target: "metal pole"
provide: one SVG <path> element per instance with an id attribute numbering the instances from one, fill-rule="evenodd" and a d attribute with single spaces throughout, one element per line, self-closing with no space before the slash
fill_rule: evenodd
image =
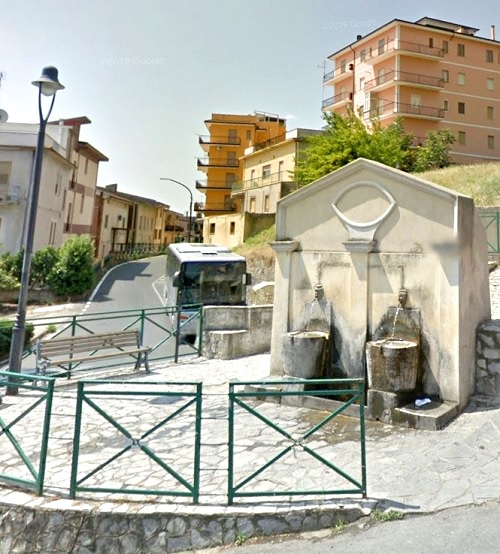
<path id="1" fill-rule="evenodd" d="M 188 242 L 191 242 L 192 217 L 193 199 L 193 195 L 191 190 L 184 184 L 174 179 L 168 178 L 160 178 L 160 180 L 164 180 L 173 182 L 181 186 L 187 190 L 189 192 L 190 196 L 189 218 L 188 237 Z"/>
<path id="2" fill-rule="evenodd" d="M 24 254 L 16 320 L 12 332 L 11 346 L 9 360 L 9 371 L 16 373 L 21 373 L 22 355 L 24 348 L 26 311 L 35 231 L 36 218 L 38 205 L 46 125 L 56 98 L 54 94 L 47 116 L 43 118 L 41 103 L 42 87 L 39 85 L 38 102 L 40 124 L 37 142 L 32 186 L 29 197 L 27 219 L 27 232 L 24 247 Z M 6 388 L 6 395 L 18 395 L 18 387 L 14 385 Z"/>

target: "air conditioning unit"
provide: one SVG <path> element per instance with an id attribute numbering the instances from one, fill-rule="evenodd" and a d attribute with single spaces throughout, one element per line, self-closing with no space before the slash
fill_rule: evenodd
<path id="1" fill-rule="evenodd" d="M 8 203 L 14 203 L 18 202 L 18 195 L 16 194 L 9 194 L 5 196 L 5 202 Z"/>

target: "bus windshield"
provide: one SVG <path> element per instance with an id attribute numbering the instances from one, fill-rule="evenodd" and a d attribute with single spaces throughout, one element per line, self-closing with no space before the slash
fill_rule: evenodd
<path id="1" fill-rule="evenodd" d="M 179 291 L 179 301 L 181 305 L 201 303 L 207 305 L 240 305 L 245 304 L 246 264 L 240 261 L 232 262 L 212 262 L 208 263 L 204 262 L 184 262 L 181 266 L 181 275 Z"/>

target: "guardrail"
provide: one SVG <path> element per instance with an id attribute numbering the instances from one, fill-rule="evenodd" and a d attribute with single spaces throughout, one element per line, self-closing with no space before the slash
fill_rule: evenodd
<path id="1" fill-rule="evenodd" d="M 229 384 L 228 505 L 233 504 L 236 497 L 292 496 L 360 493 L 366 498 L 367 489 L 366 476 L 364 394 L 364 379 L 314 379 L 300 380 L 289 380 L 237 382 Z M 296 429 L 292 432 L 269 419 L 262 411 L 262 403 L 251 405 L 249 401 L 266 399 L 283 402 L 285 398 L 305 396 L 332 398 L 337 397 L 351 397 L 347 400 L 340 402 L 339 407 L 327 415 L 321 421 L 312 424 L 308 430 L 299 434 Z M 360 451 L 358 476 L 354 477 L 334 463 L 339 457 L 332 458 L 329 454 L 337 445 L 329 445 L 320 440 L 309 442 L 309 439 L 349 407 L 355 404 L 359 404 L 359 441 Z M 347 486 L 329 486 L 327 470 L 322 476 L 321 488 L 279 489 L 275 482 L 273 490 L 261 490 L 272 478 L 269 468 L 296 450 L 312 457 L 330 471 L 331 480 L 344 482 Z M 244 471 L 247 460 L 241 460 L 241 455 L 247 457 L 248 453 L 238 443 L 238 435 L 235 428 L 236 414 L 235 407 L 241 408 L 242 415 L 250 414 L 264 425 L 258 440 L 263 446 L 266 431 L 272 430 L 273 446 L 279 452 L 256 470 L 250 465 L 247 472 Z M 245 490 L 245 486 L 254 483 L 253 490 Z M 250 422 L 246 421 L 243 428 L 248 428 Z M 263 478 L 263 483 L 257 482 L 259 477 Z M 235 390 L 243 386 L 245 390 Z M 240 478 L 236 483 L 236 473 Z"/>

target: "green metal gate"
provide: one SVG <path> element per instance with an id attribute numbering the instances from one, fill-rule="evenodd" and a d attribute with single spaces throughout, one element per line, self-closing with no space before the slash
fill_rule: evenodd
<path id="1" fill-rule="evenodd" d="M 228 504 L 232 505 L 236 497 L 292 496 L 360 493 L 366 498 L 366 468 L 364 402 L 364 379 L 335 379 L 297 380 L 290 380 L 237 382 L 229 384 L 229 422 L 228 477 Z M 340 488 L 326 484 L 321 490 L 304 488 L 296 490 L 274 488 L 273 490 L 245 490 L 246 486 L 257 482 L 257 478 L 262 477 L 265 485 L 268 481 L 264 474 L 268 469 L 290 454 L 294 454 L 296 449 L 312 457 L 348 485 Z M 320 441 L 316 444 L 310 439 L 336 417 L 345 412 L 348 407 L 358 404 L 359 414 L 359 478 L 354 477 L 327 458 L 326 452 L 330 449 Z M 298 436 L 280 426 L 261 412 L 266 403 L 248 403 L 261 399 L 285 402 L 287 398 L 295 397 L 297 399 L 304 396 L 324 397 L 328 398 L 341 397 L 350 397 L 340 402 L 338 408 L 310 426 Z M 277 453 L 256 469 L 249 467 L 247 472 L 236 482 L 236 464 L 244 470 L 245 461 L 243 457 L 248 457 L 249 453 L 237 445 L 238 434 L 235 429 L 237 418 L 235 407 L 241 408 L 240 414 L 249 414 L 264 424 L 264 428 L 271 429 L 285 444 L 276 443 Z M 262 441 L 260 433 L 255 442 Z M 324 479 L 328 483 L 328 477 L 325 472 Z M 305 384 L 308 390 L 299 390 L 304 388 Z M 336 444 L 331 449 L 340 446 Z"/>
<path id="2" fill-rule="evenodd" d="M 78 492 L 110 493 L 183 497 L 191 497 L 194 504 L 199 502 L 199 486 L 202 396 L 202 383 L 186 383 L 115 380 L 85 380 L 78 383 L 78 389 L 70 490 L 70 498 L 74 498 Z M 182 418 L 181 425 L 193 430 L 193 439 L 190 478 L 174 467 L 181 457 L 175 448 L 172 438 L 173 431 L 166 426 L 177 418 Z M 151 467 L 151 476 L 156 471 L 158 481 L 169 481 L 174 485 L 151 488 L 134 486 L 135 475 L 126 475 L 127 465 L 126 458 L 138 454 L 142 455 L 144 468 Z M 141 417 L 130 416 L 133 400 L 165 403 L 165 415 L 161 420 L 147 420 L 147 409 L 140 408 Z M 94 425 L 89 429 L 99 429 L 100 436 L 104 438 L 104 449 L 88 441 L 90 433 L 84 431 L 84 406 L 89 408 L 87 417 L 99 416 L 100 425 Z M 85 463 L 86 471 L 79 475 L 79 470 L 82 454 L 87 456 Z M 115 433 L 114 437 L 107 436 L 103 419 Z M 114 398 L 119 407 L 113 415 L 110 403 Z M 106 408 L 99 405 L 99 399 L 106 399 Z M 117 459 L 121 462 L 116 471 L 112 470 Z M 110 442 L 115 443 L 113 448 L 109 447 Z M 107 469 L 112 471 L 106 476 Z M 88 484 L 94 478 L 94 484 Z M 143 402 L 140 406 L 148 406 Z"/>
<path id="3" fill-rule="evenodd" d="M 479 210 L 482 223 L 487 235 L 488 251 L 489 254 L 500 254 L 500 212 L 492 212 Z"/>
<path id="4" fill-rule="evenodd" d="M 13 465 L 12 474 L 5 470 L 0 473 L 0 479 L 9 483 L 35 490 L 37 495 L 43 494 L 51 416 L 54 385 L 54 379 L 49 377 L 37 377 L 4 371 L 0 371 L 0 386 L 14 386 L 19 389 L 31 391 L 35 394 L 28 400 L 32 403 L 8 424 L 0 416 L 0 438 L 5 436 L 14 449 L 21 463 Z M 37 415 L 32 429 L 39 437 L 39 452 L 28 452 L 22 445 L 25 436 L 16 435 L 14 426 L 31 414 L 35 416 L 37 407 L 43 408 L 45 402 L 42 419 Z M 27 469 L 32 479 L 21 477 L 22 471 Z M 34 466 L 38 457 L 38 469 Z M 41 433 L 39 433 L 41 422 Z"/>

